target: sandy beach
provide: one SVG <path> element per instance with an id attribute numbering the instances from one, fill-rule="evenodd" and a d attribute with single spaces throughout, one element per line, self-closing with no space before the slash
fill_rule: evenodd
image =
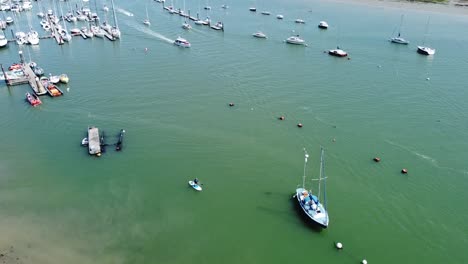
<path id="1" fill-rule="evenodd" d="M 459 6 L 462 5 L 468 5 L 468 1 L 456 0 L 450 0 L 446 3 L 431 3 L 411 1 L 385 0 L 330 0 L 338 3 L 360 5 L 388 8 L 411 10 L 423 12 L 428 12 L 449 14 L 464 15 L 468 15 L 468 6 Z"/>

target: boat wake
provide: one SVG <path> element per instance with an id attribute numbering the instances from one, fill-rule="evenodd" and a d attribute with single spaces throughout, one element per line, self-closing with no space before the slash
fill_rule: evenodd
<path id="1" fill-rule="evenodd" d="M 134 15 L 134 14 L 124 9 L 120 8 L 117 7 L 115 10 L 120 13 L 130 17 L 133 17 Z"/>
<path id="2" fill-rule="evenodd" d="M 150 28 L 137 25 L 133 24 L 128 24 L 128 25 L 136 30 L 159 39 L 169 43 L 171 44 L 174 43 L 174 40 L 172 40 L 150 29 Z"/>
<path id="3" fill-rule="evenodd" d="M 407 151 L 425 160 L 427 160 L 436 165 L 437 165 L 437 161 L 433 158 L 410 149 L 406 147 L 396 143 L 389 140 L 386 140 L 384 141 L 394 146 L 398 147 Z"/>

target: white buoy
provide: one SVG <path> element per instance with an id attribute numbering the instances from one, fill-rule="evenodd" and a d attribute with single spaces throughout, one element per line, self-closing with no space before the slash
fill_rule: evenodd
<path id="1" fill-rule="evenodd" d="M 431 79 L 428 77 L 425 79 L 429 81 Z"/>
<path id="2" fill-rule="evenodd" d="M 367 260 L 365 259 L 360 262 L 363 264 L 367 264 Z"/>
<path id="3" fill-rule="evenodd" d="M 343 247 L 342 243 L 339 242 L 338 241 L 335 245 L 337 249 L 342 249 Z"/>

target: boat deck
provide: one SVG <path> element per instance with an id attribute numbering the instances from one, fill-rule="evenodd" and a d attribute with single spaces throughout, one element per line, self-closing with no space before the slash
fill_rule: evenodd
<path id="1" fill-rule="evenodd" d="M 88 144 L 89 154 L 92 155 L 100 155 L 101 153 L 101 146 L 100 141 L 99 132 L 98 128 L 94 127 L 89 127 L 88 130 Z"/>

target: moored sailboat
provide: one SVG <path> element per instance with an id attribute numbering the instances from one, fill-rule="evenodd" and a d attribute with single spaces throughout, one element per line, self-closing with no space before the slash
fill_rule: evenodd
<path id="1" fill-rule="evenodd" d="M 329 219 L 327 210 L 326 199 L 326 187 L 325 182 L 326 178 L 324 175 L 324 151 L 321 147 L 320 170 L 320 174 L 318 179 L 314 179 L 311 181 L 318 181 L 318 190 L 315 195 L 312 191 L 305 188 L 306 170 L 307 161 L 309 156 L 304 148 L 305 155 L 303 180 L 302 187 L 298 187 L 293 197 L 296 198 L 298 203 L 302 210 L 308 218 L 318 225 L 323 228 L 327 228 L 329 224 Z M 321 184 L 323 180 L 323 202 L 321 199 Z"/>
<path id="2" fill-rule="evenodd" d="M 390 38 L 391 43 L 402 44 L 406 45 L 409 44 L 409 41 L 405 40 L 402 36 L 401 38 L 401 29 L 403 21 L 403 16 L 402 14 L 398 31 L 398 35 L 395 37 Z"/>

